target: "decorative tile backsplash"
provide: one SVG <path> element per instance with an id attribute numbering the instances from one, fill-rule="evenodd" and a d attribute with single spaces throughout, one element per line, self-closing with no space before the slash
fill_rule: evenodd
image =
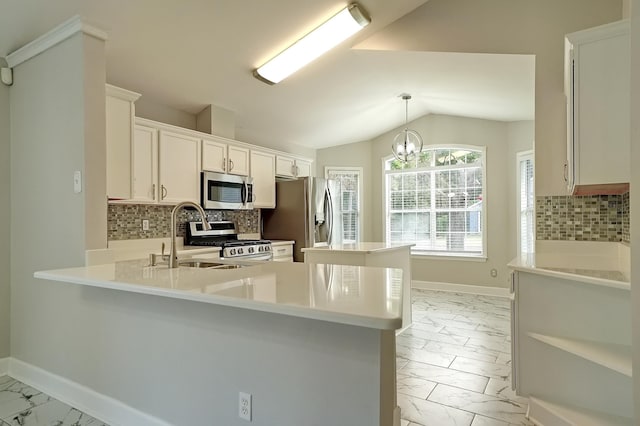
<path id="1" fill-rule="evenodd" d="M 107 233 L 108 240 L 121 240 L 155 238 L 164 238 L 170 236 L 170 223 L 173 206 L 168 206 L 137 204 L 108 204 Z M 237 211 L 231 210 L 207 210 L 208 221 L 229 220 L 235 222 L 238 233 L 259 233 L 259 210 L 251 210 Z M 199 214 L 194 209 L 188 210 L 184 209 L 178 213 L 178 223 L 177 236 L 186 236 L 186 222 L 200 220 Z M 149 231 L 142 231 L 142 221 L 145 219 L 149 220 Z"/>
<path id="2" fill-rule="evenodd" d="M 536 197 L 536 240 L 610 241 L 615 242 L 619 241 L 630 242 L 629 193 L 621 195 L 577 196 L 544 196 Z"/>

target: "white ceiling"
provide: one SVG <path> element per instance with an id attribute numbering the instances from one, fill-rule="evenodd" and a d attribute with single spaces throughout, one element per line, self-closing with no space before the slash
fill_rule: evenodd
<path id="1" fill-rule="evenodd" d="M 357 50 L 350 48 L 427 1 L 423 0 L 359 0 L 372 17 L 372 24 L 336 49 L 275 86 L 266 85 L 252 77 L 252 70 L 343 7 L 347 2 L 332 0 L 277 0 L 261 1 L 227 0 L 0 0 L 0 58 L 8 54 L 76 14 L 83 16 L 87 22 L 107 32 L 107 80 L 112 84 L 141 93 L 155 102 L 194 114 L 210 103 L 236 112 L 236 139 L 263 145 L 290 143 L 315 148 L 367 140 L 404 123 L 404 102 L 397 96 L 406 92 L 414 96 L 409 105 L 410 120 L 428 113 L 439 113 L 508 121 L 534 119 L 534 58 L 526 55 L 509 55 Z"/>

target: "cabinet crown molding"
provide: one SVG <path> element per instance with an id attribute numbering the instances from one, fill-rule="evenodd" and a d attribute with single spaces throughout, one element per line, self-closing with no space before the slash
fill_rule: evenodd
<path id="1" fill-rule="evenodd" d="M 131 91 L 109 84 L 105 84 L 106 95 L 120 99 L 130 102 L 134 102 L 140 98 L 141 94 Z"/>
<path id="2" fill-rule="evenodd" d="M 22 63 L 43 52 L 69 38 L 79 32 L 89 35 L 101 40 L 107 40 L 107 33 L 102 30 L 85 23 L 79 15 L 76 15 L 51 30 L 8 55 L 6 59 L 8 66 L 12 68 Z"/>

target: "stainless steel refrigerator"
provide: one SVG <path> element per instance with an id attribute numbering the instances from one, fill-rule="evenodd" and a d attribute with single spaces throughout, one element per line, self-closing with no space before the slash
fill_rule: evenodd
<path id="1" fill-rule="evenodd" d="M 301 250 L 306 247 L 324 246 L 341 242 L 341 226 L 339 222 L 340 215 L 335 213 L 333 198 L 337 187 L 336 182 L 320 178 L 305 177 L 296 180 L 282 181 L 276 182 L 276 209 L 262 209 L 262 237 L 266 239 L 279 240 L 294 240 L 294 261 L 304 262 L 304 256 Z"/>

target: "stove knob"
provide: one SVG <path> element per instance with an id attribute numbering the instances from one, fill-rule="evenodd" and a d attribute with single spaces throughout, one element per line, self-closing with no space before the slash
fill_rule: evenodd
<path id="1" fill-rule="evenodd" d="M 258 248 L 258 252 L 262 252 L 263 250 L 263 246 L 259 246 Z"/>
<path id="2" fill-rule="evenodd" d="M 243 253 L 243 249 L 242 248 L 238 248 L 237 250 L 238 254 L 242 254 Z"/>
<path id="3" fill-rule="evenodd" d="M 229 254 L 231 255 L 235 255 L 236 253 L 236 249 L 230 249 L 230 250 Z"/>
<path id="4" fill-rule="evenodd" d="M 253 248 L 255 247 L 249 247 L 248 250 L 249 253 L 253 253 L 255 249 Z"/>

